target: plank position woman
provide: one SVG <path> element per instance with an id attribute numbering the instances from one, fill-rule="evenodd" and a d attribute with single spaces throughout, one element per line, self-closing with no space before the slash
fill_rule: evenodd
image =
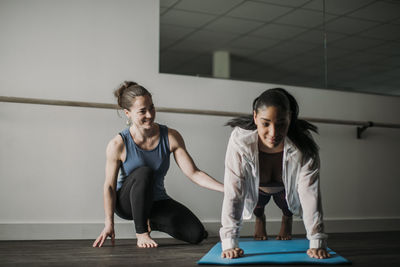
<path id="1" fill-rule="evenodd" d="M 321 259 L 331 257 L 327 250 L 327 236 L 324 232 L 323 217 L 319 184 L 319 160 L 318 147 L 309 132 L 318 130 L 315 126 L 303 120 L 298 119 L 299 108 L 295 98 L 282 88 L 276 88 L 265 91 L 253 101 L 253 115 L 246 117 L 241 117 L 231 120 L 228 125 L 235 127 L 231 134 L 226 153 L 224 185 L 224 198 L 222 210 L 222 227 L 220 231 L 223 251 L 221 257 L 234 258 L 242 256 L 244 252 L 240 249 L 238 241 L 240 227 L 243 219 L 250 219 L 253 212 L 256 216 L 255 239 L 266 240 L 267 236 L 264 209 L 271 197 L 283 212 L 281 229 L 277 239 L 284 240 L 291 239 L 292 229 L 292 215 L 302 215 L 307 233 L 307 237 L 310 241 L 307 253 L 310 257 Z"/>

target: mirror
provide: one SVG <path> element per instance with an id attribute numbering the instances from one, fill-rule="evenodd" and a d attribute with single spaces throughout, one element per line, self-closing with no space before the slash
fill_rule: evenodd
<path id="1" fill-rule="evenodd" d="M 382 1 L 368 0 L 222 0 L 160 0 L 160 72 L 178 74 L 272 83 L 357 92 L 362 92 L 387 95 L 400 95 L 400 1 L 392 0 Z"/>

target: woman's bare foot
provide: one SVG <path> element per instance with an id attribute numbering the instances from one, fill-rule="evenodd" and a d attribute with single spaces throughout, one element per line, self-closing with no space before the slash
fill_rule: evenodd
<path id="1" fill-rule="evenodd" d="M 279 233 L 277 237 L 276 236 L 276 240 L 291 240 L 292 238 L 292 220 L 293 222 L 292 216 L 289 217 L 284 215 L 282 217 L 281 228 Z"/>
<path id="2" fill-rule="evenodd" d="M 255 228 L 254 239 L 257 240 L 266 240 L 268 239 L 266 229 L 266 218 L 264 214 L 263 215 L 262 217 L 257 217 L 256 215 Z"/>
<path id="3" fill-rule="evenodd" d="M 136 234 L 137 240 L 137 246 L 141 248 L 153 248 L 158 247 L 158 244 L 151 238 L 149 233 L 145 233 L 141 234 Z"/>

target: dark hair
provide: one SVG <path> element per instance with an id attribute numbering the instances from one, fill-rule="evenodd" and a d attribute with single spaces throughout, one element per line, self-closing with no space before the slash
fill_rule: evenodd
<path id="1" fill-rule="evenodd" d="M 319 148 L 312 137 L 310 131 L 318 133 L 318 130 L 316 126 L 302 119 L 298 119 L 299 107 L 294 97 L 284 89 L 280 88 L 274 88 L 265 91 L 253 101 L 253 110 L 258 114 L 258 110 L 264 107 L 274 106 L 279 108 L 283 111 L 290 113 L 291 119 L 287 135 L 289 138 L 303 154 L 304 163 L 306 160 L 313 159 L 315 164 L 318 157 L 318 152 Z M 252 115 L 248 116 L 236 117 L 225 124 L 234 127 L 238 126 L 238 127 L 249 130 L 255 130 L 257 128 Z"/>
<path id="2" fill-rule="evenodd" d="M 150 92 L 142 86 L 132 81 L 125 81 L 114 91 L 114 95 L 117 99 L 118 104 L 122 109 L 126 109 L 130 110 L 131 107 L 136 96 L 143 96 L 147 95 L 151 97 L 152 96 Z"/>

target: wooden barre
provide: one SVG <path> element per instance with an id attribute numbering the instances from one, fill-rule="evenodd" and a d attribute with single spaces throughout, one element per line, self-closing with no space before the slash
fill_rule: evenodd
<path id="1" fill-rule="evenodd" d="M 118 105 L 114 104 L 105 103 L 87 102 L 78 101 L 56 100 L 46 99 L 28 98 L 16 97 L 0 96 L 0 102 L 6 102 L 26 104 L 54 105 L 59 106 L 83 107 L 90 108 L 117 109 L 119 109 Z M 375 122 L 367 121 L 357 121 L 343 120 L 301 117 L 310 122 L 318 123 L 347 125 L 367 127 L 372 127 L 393 128 L 400 129 L 400 124 L 386 123 Z M 204 115 L 216 116 L 235 117 L 239 116 L 250 115 L 246 113 L 220 111 L 176 108 L 157 107 L 156 110 L 158 112 L 175 113 L 183 114 Z"/>

